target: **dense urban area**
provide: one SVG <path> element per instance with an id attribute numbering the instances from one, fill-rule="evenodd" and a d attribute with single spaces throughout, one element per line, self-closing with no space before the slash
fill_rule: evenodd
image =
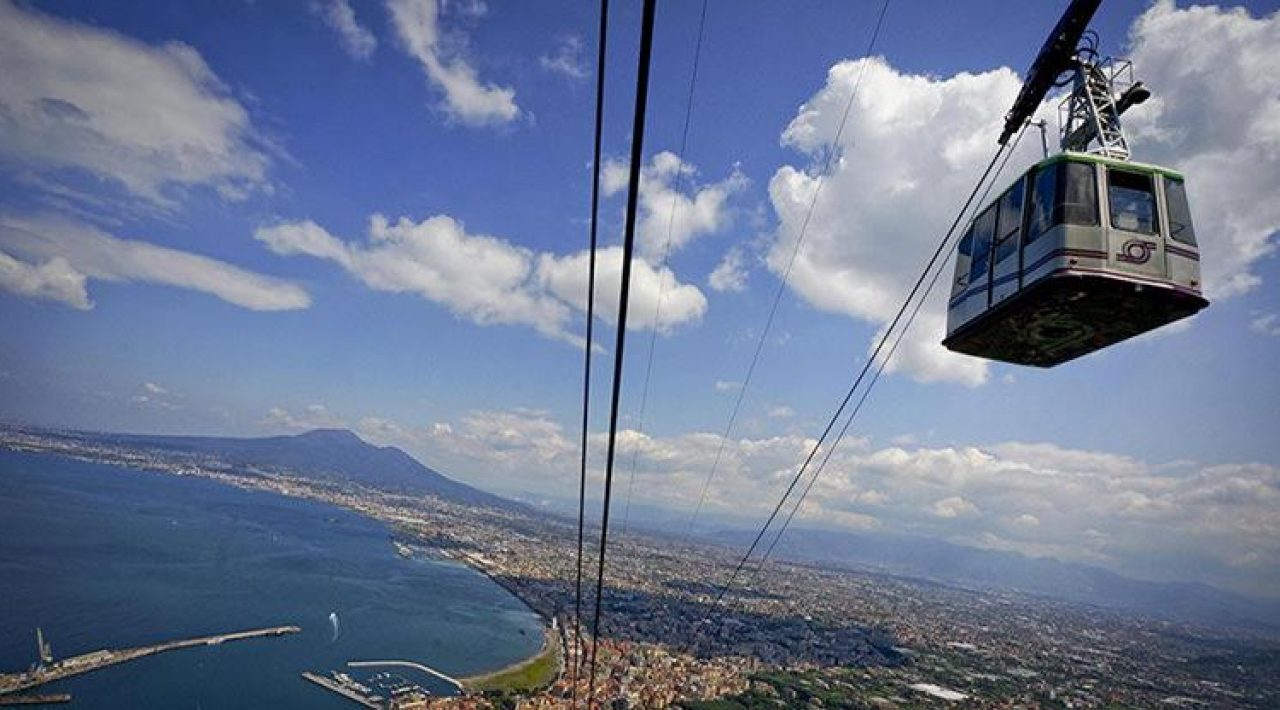
<path id="1" fill-rule="evenodd" d="M 914 707 L 964 702 L 975 707 L 1280 707 L 1280 642 L 1240 631 L 1211 630 L 1017 594 L 968 590 L 859 570 L 835 570 L 778 560 L 748 574 L 718 606 L 714 597 L 742 551 L 633 531 L 611 541 L 595 691 L 601 708 Z M 172 474 L 205 477 L 231 485 L 330 502 L 386 522 L 404 554 L 444 555 L 479 570 L 526 602 L 554 628 L 544 661 L 521 668 L 514 682 L 477 687 L 465 695 L 421 701 L 429 708 L 569 708 L 571 696 L 584 697 L 590 684 L 585 672 L 574 675 L 572 649 L 576 531 L 572 522 L 518 506 L 498 509 L 308 478 L 293 471 L 230 464 L 211 457 L 106 444 L 86 434 L 0 427 L 0 448 L 55 454 Z M 588 593 L 584 610 L 595 603 Z"/>

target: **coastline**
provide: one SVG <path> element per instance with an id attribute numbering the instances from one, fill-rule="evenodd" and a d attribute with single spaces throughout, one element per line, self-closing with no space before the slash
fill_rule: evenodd
<path id="1" fill-rule="evenodd" d="M 471 692 L 495 691 L 527 693 L 537 692 L 553 685 L 559 680 L 563 672 L 563 658 L 560 652 L 560 634 L 550 627 L 545 627 L 543 643 L 538 652 L 531 657 L 491 672 L 458 679 Z M 550 674 L 546 673 L 542 666 L 551 665 Z"/>
<path id="2" fill-rule="evenodd" d="M 0 450 L 23 454 L 32 454 L 112 467 L 134 474 L 197 478 L 232 488 L 262 492 L 282 497 L 315 502 L 333 506 L 386 526 L 394 542 L 397 535 L 481 574 L 504 590 L 540 619 L 544 637 L 537 651 L 531 655 L 494 670 L 460 679 L 467 683 L 469 690 L 474 687 L 470 681 L 481 683 L 485 680 L 515 674 L 551 655 L 555 672 L 538 687 L 511 688 L 523 692 L 531 692 L 553 685 L 562 675 L 564 654 L 562 650 L 565 640 L 554 618 L 536 607 L 510 584 L 463 554 L 434 545 L 401 526 L 398 521 L 380 516 L 366 507 L 348 504 L 340 498 L 336 499 L 322 493 L 327 483 L 304 478 L 280 477 L 276 479 L 229 471 L 212 471 L 196 466 L 174 468 L 157 462 L 32 446 L 16 445 L 12 442 L 0 441 Z M 398 545 L 395 551 L 402 557 L 406 557 Z M 270 483 L 286 483 L 286 487 Z M 556 641 L 553 633 L 561 638 Z"/>
<path id="3" fill-rule="evenodd" d="M 473 692 L 481 692 L 485 690 L 517 690 L 521 692 L 535 692 L 555 684 L 563 675 L 568 643 L 563 626 L 559 624 L 554 614 L 543 611 L 522 595 L 516 587 L 504 578 L 490 571 L 482 561 L 474 559 L 467 553 L 460 553 L 433 545 L 416 537 L 413 533 L 397 526 L 397 530 L 417 543 L 446 558 L 479 573 L 511 595 L 541 620 L 544 638 L 542 644 L 534 654 L 495 670 L 458 679 Z M 484 687 L 505 676 L 515 676 L 547 658 L 550 653 L 554 671 L 550 677 L 535 686 L 514 688 Z M 373 516 L 368 517 L 386 523 Z"/>

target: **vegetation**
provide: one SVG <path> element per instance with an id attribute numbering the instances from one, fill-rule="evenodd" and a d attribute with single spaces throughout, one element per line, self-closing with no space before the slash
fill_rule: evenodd
<path id="1" fill-rule="evenodd" d="M 502 695 L 510 693 L 532 693 L 549 686 L 554 682 L 560 672 L 559 646 L 558 638 L 549 630 L 541 650 L 536 656 L 496 672 L 466 679 L 463 684 L 470 690 L 487 694 Z"/>

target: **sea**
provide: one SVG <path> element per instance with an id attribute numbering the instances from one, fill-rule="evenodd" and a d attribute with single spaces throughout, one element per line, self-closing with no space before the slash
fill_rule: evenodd
<path id="1" fill-rule="evenodd" d="M 247 629 L 294 624 L 303 628 L 299 634 L 178 650 L 123 663 L 38 688 L 32 692 L 73 694 L 73 708 L 351 708 L 357 705 L 303 679 L 300 673 L 342 670 L 348 660 L 409 660 L 460 677 L 498 669 L 534 654 L 542 643 L 541 621 L 520 601 L 480 573 L 452 561 L 396 554 L 387 525 L 336 506 L 232 487 L 204 479 L 84 462 L 51 455 L 0 451 L 0 673 L 24 670 L 37 660 L 36 627 L 41 627 L 56 659 L 88 652 Z M 442 695 L 451 688 L 417 671 L 399 670 L 404 677 Z"/>

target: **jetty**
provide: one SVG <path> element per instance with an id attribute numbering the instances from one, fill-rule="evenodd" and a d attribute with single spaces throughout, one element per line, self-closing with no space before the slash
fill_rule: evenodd
<path id="1" fill-rule="evenodd" d="M 36 695 L 0 695 L 0 706 L 39 705 L 44 705 L 66 703 L 70 703 L 72 699 L 71 695 L 67 693 L 58 693 L 60 694 Z"/>
<path id="2" fill-rule="evenodd" d="M 383 661 L 349 661 L 347 665 L 354 668 L 367 667 L 405 667 L 419 670 L 450 684 L 461 694 L 466 694 L 466 689 L 462 681 L 420 663 L 400 660 L 387 660 Z"/>
<path id="3" fill-rule="evenodd" d="M 337 677 L 332 679 L 309 671 L 305 671 L 300 674 L 303 678 L 372 710 L 381 710 L 384 706 L 379 696 L 370 696 L 363 693 L 349 678 Z"/>
<path id="4" fill-rule="evenodd" d="M 42 633 L 38 629 L 37 640 L 41 662 L 30 671 L 0 674 L 0 697 L 70 677 L 86 673 L 117 664 L 160 653 L 198 646 L 212 646 L 224 643 L 256 638 L 283 636 L 300 632 L 300 626 L 289 625 L 257 629 L 178 640 L 140 647 L 110 650 L 99 650 L 56 661 L 52 660 L 52 652 Z"/>

